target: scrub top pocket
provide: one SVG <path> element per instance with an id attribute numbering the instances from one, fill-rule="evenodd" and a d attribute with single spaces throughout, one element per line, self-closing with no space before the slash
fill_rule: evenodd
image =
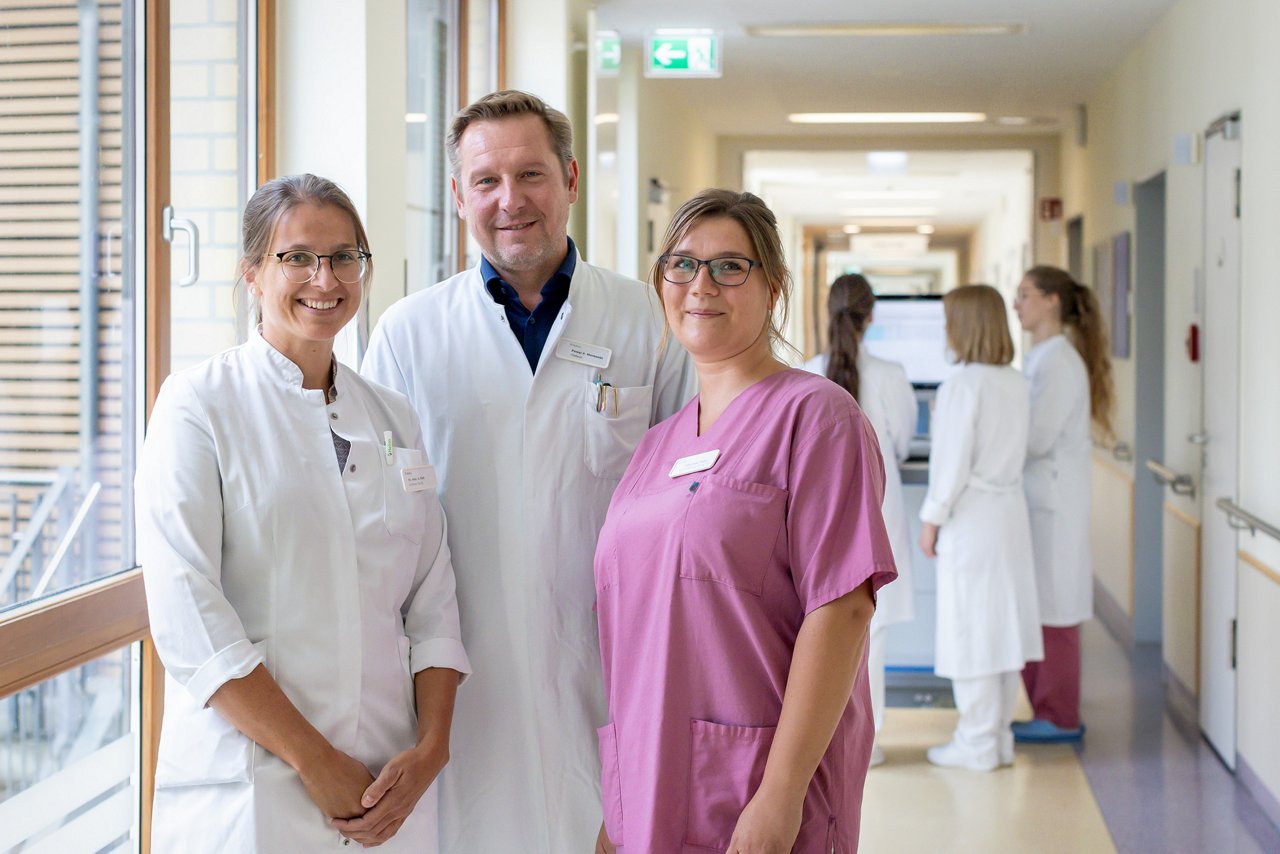
<path id="1" fill-rule="evenodd" d="M 391 534 L 406 538 L 415 543 L 421 542 L 426 522 L 427 503 L 424 497 L 435 493 L 435 471 L 427 465 L 425 453 L 421 450 L 395 447 L 394 452 L 394 463 L 389 466 L 382 463 L 383 477 L 384 523 Z M 409 491 L 405 485 L 404 470 L 427 466 L 430 488 L 414 492 Z"/>
<path id="2" fill-rule="evenodd" d="M 763 595 L 764 577 L 785 518 L 787 491 L 770 485 L 742 481 L 707 473 L 688 475 L 691 493 L 686 514 L 681 551 L 680 577 L 690 580 L 719 583 L 757 596 Z"/>
<path id="3" fill-rule="evenodd" d="M 585 462 L 593 474 L 601 478 L 620 479 L 624 473 L 634 450 L 649 427 L 654 386 L 618 387 L 609 386 L 603 388 L 590 380 L 585 385 L 583 402 Z"/>
<path id="4" fill-rule="evenodd" d="M 742 811 L 760 786 L 776 728 L 726 725 L 697 719 L 691 721 L 691 741 L 688 814 L 685 843 L 689 845 L 723 851 L 728 845 Z"/>

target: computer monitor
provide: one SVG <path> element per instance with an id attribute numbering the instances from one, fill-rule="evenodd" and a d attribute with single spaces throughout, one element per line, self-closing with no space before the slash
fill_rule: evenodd
<path id="1" fill-rule="evenodd" d="M 882 295 L 877 298 L 872 322 L 864 335 L 864 344 L 872 355 L 902 364 L 909 380 L 917 389 L 934 388 L 960 367 L 948 359 L 942 295 Z"/>

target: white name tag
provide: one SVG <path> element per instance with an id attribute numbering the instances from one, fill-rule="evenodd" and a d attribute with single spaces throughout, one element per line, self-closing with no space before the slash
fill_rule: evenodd
<path id="1" fill-rule="evenodd" d="M 611 360 L 611 349 L 569 339 L 561 338 L 557 343 L 556 356 L 565 360 L 602 369 L 607 368 Z"/>
<path id="2" fill-rule="evenodd" d="M 714 466 L 721 453 L 719 448 L 699 454 L 685 457 L 676 461 L 669 473 L 669 477 L 675 478 L 686 474 L 708 470 Z"/>
<path id="3" fill-rule="evenodd" d="M 437 488 L 437 478 L 435 470 L 431 464 L 425 465 L 406 467 L 401 470 L 402 483 L 406 492 L 413 493 Z"/>

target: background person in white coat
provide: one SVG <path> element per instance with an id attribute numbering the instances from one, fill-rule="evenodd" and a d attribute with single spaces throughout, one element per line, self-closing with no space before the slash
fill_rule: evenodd
<path id="1" fill-rule="evenodd" d="M 876 607 L 870 628 L 868 670 L 875 729 L 878 735 L 883 723 L 885 703 L 885 678 L 884 665 L 888 626 L 909 621 L 915 616 L 910 567 L 910 537 L 899 464 L 907 458 L 916 418 L 916 401 L 903 366 L 871 355 L 862 342 L 874 310 L 875 293 L 865 278 L 858 274 L 841 275 L 832 284 L 828 295 L 829 351 L 807 362 L 804 369 L 828 377 L 852 394 L 875 430 L 884 462 L 885 488 L 882 511 L 899 577 L 878 591 Z M 872 767 L 885 761 L 879 744 L 872 748 L 871 763 Z"/>
<path id="2" fill-rule="evenodd" d="M 1016 739 L 1031 742 L 1075 741 L 1085 733 L 1080 714 L 1080 624 L 1092 616 L 1092 580 L 1089 533 L 1091 485 L 1091 422 L 1101 438 L 1110 438 L 1113 390 L 1105 327 L 1095 294 L 1059 268 L 1040 266 L 1026 272 L 1013 303 L 1023 329 L 1031 333 L 1032 345 L 1024 360 L 1024 371 L 1030 383 L 1031 420 L 1024 482 L 1030 515 L 1045 652 L 1044 662 L 1029 664 L 1022 674 L 1035 718 L 1013 724 Z"/>
<path id="3" fill-rule="evenodd" d="M 693 375 L 686 353 L 673 341 L 664 342 L 662 311 L 648 286 L 582 262 L 566 232 L 570 204 L 576 199 L 578 168 L 572 154 L 572 131 L 566 116 L 525 92 L 494 92 L 462 110 L 454 119 L 447 141 L 457 209 L 484 253 L 478 266 L 401 301 L 386 312 L 375 331 L 362 369 L 367 376 L 406 393 L 421 416 L 427 450 L 439 468 L 466 642 L 478 670 L 459 699 L 453 747 L 466 760 L 450 764 L 441 782 L 441 848 L 449 854 L 481 852 L 587 852 L 595 844 L 602 820 L 596 729 L 606 721 L 594 605 L 593 552 L 611 496 L 644 432 L 692 398 Z"/>
<path id="4" fill-rule="evenodd" d="M 333 337 L 356 314 L 370 271 L 369 240 L 348 197 L 328 180 L 306 175 L 273 180 L 254 193 L 245 210 L 241 269 L 262 326 L 249 342 L 166 379 L 155 405 L 137 472 L 138 545 L 155 645 L 166 670 L 165 704 L 157 772 L 152 850 L 168 852 L 342 851 L 351 840 L 396 852 L 434 852 L 434 796 L 422 797 L 447 760 L 455 688 L 469 666 L 462 644 L 443 515 L 413 411 L 404 397 L 367 382 L 332 358 Z"/>
<path id="5" fill-rule="evenodd" d="M 943 300 L 948 344 L 962 368 L 939 386 L 933 420 L 928 493 L 919 515 L 923 523 L 920 546 L 926 555 L 937 558 L 937 619 L 935 673 L 951 678 L 959 720 L 950 743 L 928 749 L 928 758 L 933 764 L 988 771 L 1013 762 L 1012 716 L 1017 695 L 1018 675 L 1026 663 L 1043 657 L 1032 558 L 1030 526 L 1022 483 L 1029 415 L 1027 380 L 1009 365 L 1014 355 L 1004 301 L 993 287 L 970 284 L 947 293 Z"/>

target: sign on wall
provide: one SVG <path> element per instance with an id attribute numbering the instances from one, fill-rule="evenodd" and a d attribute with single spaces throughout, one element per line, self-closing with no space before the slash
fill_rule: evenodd
<path id="1" fill-rule="evenodd" d="M 646 34 L 645 77 L 722 77 L 719 36 L 716 31 L 708 29 L 659 29 Z"/>

